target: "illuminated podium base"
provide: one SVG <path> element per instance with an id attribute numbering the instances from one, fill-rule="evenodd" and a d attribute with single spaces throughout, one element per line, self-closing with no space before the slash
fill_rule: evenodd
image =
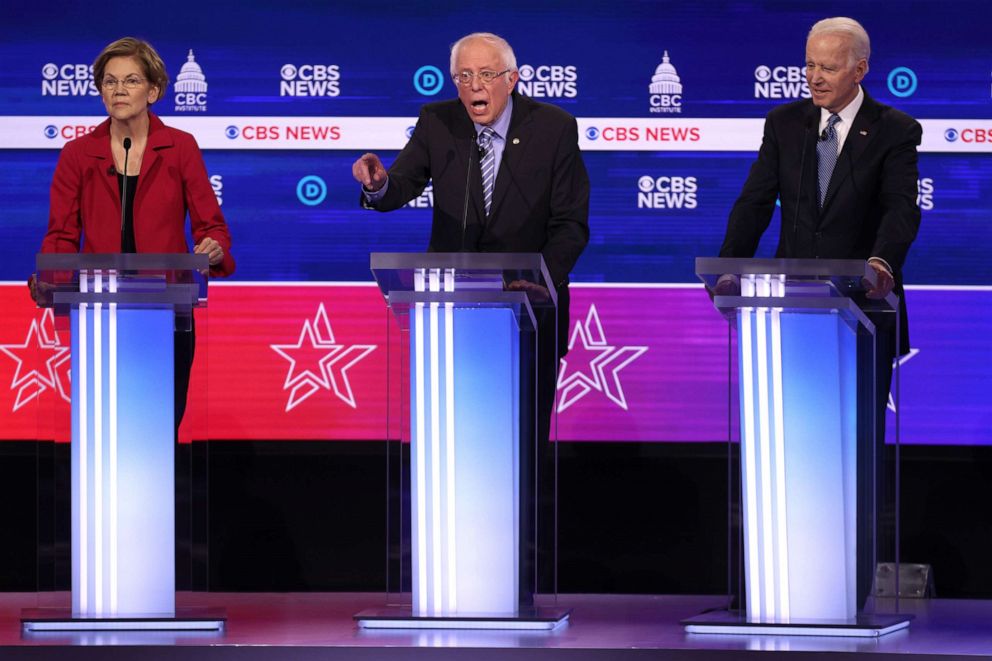
<path id="1" fill-rule="evenodd" d="M 913 615 L 897 614 L 859 614 L 852 620 L 806 620 L 794 623 L 760 622 L 749 622 L 744 612 L 723 610 L 708 612 L 680 621 L 687 633 L 694 634 L 784 635 L 794 636 L 863 637 L 877 638 L 909 627 Z"/>
<path id="2" fill-rule="evenodd" d="M 176 609 L 175 616 L 164 616 L 90 617 L 74 617 L 70 608 L 36 608 L 23 610 L 21 616 L 22 633 L 47 632 L 100 631 L 223 631 L 227 618 L 225 608 L 202 608 Z"/>
<path id="3" fill-rule="evenodd" d="M 571 612 L 571 608 L 537 607 L 519 610 L 518 614 L 501 616 L 480 614 L 476 616 L 467 615 L 423 616 L 413 615 L 411 607 L 369 608 L 356 614 L 354 618 L 360 628 L 367 629 L 474 629 L 552 631 L 568 623 Z"/>

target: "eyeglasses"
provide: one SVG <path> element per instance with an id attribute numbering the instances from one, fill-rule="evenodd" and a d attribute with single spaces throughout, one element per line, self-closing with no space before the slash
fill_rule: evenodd
<path id="1" fill-rule="evenodd" d="M 136 89 L 144 83 L 146 79 L 136 76 L 129 76 L 120 81 L 112 77 L 107 77 L 102 80 L 102 88 L 109 91 L 117 89 L 118 83 L 122 83 L 125 89 Z"/>
<path id="2" fill-rule="evenodd" d="M 487 85 L 491 84 L 499 77 L 510 72 L 510 68 L 500 72 L 485 70 L 475 73 L 468 71 L 462 71 L 452 77 L 453 81 L 458 85 L 466 86 L 470 85 L 476 76 L 483 85 Z"/>

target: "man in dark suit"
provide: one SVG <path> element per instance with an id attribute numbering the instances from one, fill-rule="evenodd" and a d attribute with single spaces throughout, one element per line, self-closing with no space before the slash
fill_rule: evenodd
<path id="1" fill-rule="evenodd" d="M 353 164 L 353 176 L 363 187 L 361 201 L 364 207 L 386 212 L 400 207 L 421 193 L 429 180 L 433 180 L 434 208 L 429 250 L 440 252 L 541 252 L 558 293 L 558 318 L 541 320 L 539 353 L 543 356 L 539 378 L 540 438 L 546 438 L 555 391 L 558 360 L 566 351 L 569 307 L 568 276 L 588 241 L 589 180 L 579 151 L 576 119 L 561 109 L 517 95 L 513 90 L 518 77 L 515 56 L 507 41 L 488 32 L 467 35 L 451 46 L 451 70 L 459 98 L 423 106 L 412 137 L 387 172 L 376 154 L 365 154 Z M 529 289 L 532 283 L 514 282 L 510 288 Z"/>
<path id="2" fill-rule="evenodd" d="M 541 252 L 558 298 L 558 317 L 538 307 L 537 428 L 536 453 L 525 440 L 521 452 L 521 502 L 534 502 L 533 485 L 538 484 L 542 539 L 554 517 L 552 451 L 549 440 L 559 361 L 567 349 L 569 309 L 568 276 L 588 241 L 589 180 L 578 146 L 576 119 L 557 107 L 528 99 L 513 92 L 518 76 L 515 55 L 506 40 L 489 33 L 473 33 L 452 45 L 450 67 L 459 98 L 423 106 L 413 135 L 387 172 L 376 154 L 365 154 L 353 164 L 353 177 L 362 185 L 361 202 L 364 207 L 386 212 L 398 208 L 420 194 L 431 179 L 433 183 L 434 206 L 429 251 L 441 252 Z M 549 540 L 537 546 L 534 510 L 524 507 L 521 513 L 521 594 L 532 593 L 537 575 L 543 580 L 538 589 L 550 590 L 553 571 L 547 571 L 554 546 Z M 528 291 L 532 298 L 548 295 L 537 284 L 518 280 L 508 283 L 508 288 Z"/>
<path id="3" fill-rule="evenodd" d="M 876 284 L 865 292 L 869 299 L 882 299 L 894 290 L 900 299 L 900 333 L 891 314 L 871 316 L 877 327 L 875 370 L 875 448 L 860 448 L 866 453 L 874 451 L 879 497 L 886 502 L 891 496 L 881 461 L 886 409 L 894 356 L 908 351 L 908 329 L 902 285 L 902 267 L 921 220 L 917 202 L 918 154 L 922 131 L 919 123 L 904 113 L 874 101 L 859 85 L 868 71 L 871 44 L 863 27 L 851 18 L 827 18 L 813 25 L 806 43 L 806 76 L 812 98 L 776 107 L 767 116 L 759 155 L 731 212 L 720 257 L 752 257 L 780 198 L 782 223 L 776 258 L 865 259 L 877 274 Z M 869 577 L 859 577 L 859 594 L 866 597 Z M 724 276 L 716 289 L 733 289 L 735 284 Z M 870 375 L 871 362 L 862 365 Z M 880 553 L 888 554 L 892 549 L 881 548 Z M 865 499 L 865 511 L 873 510 Z"/>

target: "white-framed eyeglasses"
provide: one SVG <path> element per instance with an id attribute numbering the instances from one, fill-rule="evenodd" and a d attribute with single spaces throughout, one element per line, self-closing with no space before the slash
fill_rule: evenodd
<path id="1" fill-rule="evenodd" d="M 463 71 L 456 74 L 452 77 L 453 81 L 458 85 L 466 86 L 470 85 L 476 76 L 483 85 L 488 85 L 492 83 L 498 78 L 503 75 L 509 73 L 512 69 L 507 69 L 499 72 L 484 70 L 477 73 L 469 71 Z"/>
<path id="2" fill-rule="evenodd" d="M 124 89 L 135 89 L 144 83 L 146 79 L 136 76 L 129 76 L 122 80 L 107 76 L 104 78 L 101 84 L 104 90 L 113 90 L 117 88 L 118 84 L 123 84 Z"/>

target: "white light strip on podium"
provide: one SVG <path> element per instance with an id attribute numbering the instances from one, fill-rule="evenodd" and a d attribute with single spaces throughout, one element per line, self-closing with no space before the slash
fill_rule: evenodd
<path id="1" fill-rule="evenodd" d="M 756 481 L 757 481 L 754 425 L 753 350 L 751 319 L 753 308 L 741 308 L 739 312 L 740 331 L 741 335 L 740 347 L 743 394 L 743 439 L 744 449 L 743 456 L 745 479 L 745 499 L 747 554 L 747 577 L 754 579 L 747 582 L 748 614 L 756 614 L 761 612 L 761 583 L 757 580 L 760 576 L 760 561 L 757 536 L 758 524 Z M 741 281 L 742 296 L 754 296 L 754 276 L 744 276 Z"/>
<path id="2" fill-rule="evenodd" d="M 109 371 L 108 375 L 109 415 L 109 433 L 110 509 L 109 513 L 110 519 L 110 575 L 109 579 L 110 599 L 110 615 L 116 617 L 118 609 L 118 456 L 118 407 L 117 374 L 117 302 L 109 304 L 109 330 L 108 347 Z M 118 293 L 116 271 L 111 271 L 109 275 L 109 291 L 113 294 Z"/>
<path id="3" fill-rule="evenodd" d="M 454 304 L 446 301 L 444 309 L 445 329 L 444 347 L 445 351 L 445 418 L 446 440 L 445 454 L 446 458 L 446 492 L 445 496 L 446 510 L 448 607 L 451 612 L 457 612 L 457 579 L 456 526 L 455 505 L 456 501 L 455 484 L 455 429 L 454 398 L 455 394 L 454 373 Z M 444 292 L 455 292 L 455 277 L 454 269 L 445 269 L 444 274 Z"/>
<path id="4" fill-rule="evenodd" d="M 781 320 L 782 308 L 743 308 L 739 312 L 743 428 L 742 429 L 745 507 L 747 534 L 747 566 L 748 616 L 751 621 L 788 621 L 791 616 L 787 515 L 785 481 L 784 409 Z M 741 295 L 745 297 L 785 297 L 784 276 L 750 275 L 741 279 Z"/>
<path id="5" fill-rule="evenodd" d="M 103 477 L 104 432 L 103 389 L 103 303 L 96 302 L 93 306 L 93 414 L 94 426 L 93 441 L 94 481 L 93 490 L 94 516 L 94 615 L 104 616 L 104 539 L 103 520 L 104 516 Z M 103 280 L 101 270 L 95 270 L 93 290 L 96 294 L 103 294 Z"/>
<path id="6" fill-rule="evenodd" d="M 431 558 L 432 574 L 430 578 L 433 597 L 431 611 L 435 615 L 444 611 L 442 600 L 442 556 L 441 491 L 440 464 L 441 444 L 440 433 L 439 348 L 438 317 L 439 304 L 433 300 L 430 304 L 430 381 L 431 399 L 430 422 L 430 449 L 431 471 L 430 479 L 431 509 Z M 440 292 L 440 269 L 430 269 L 428 275 L 429 292 Z"/>
<path id="7" fill-rule="evenodd" d="M 80 597 L 79 614 L 89 614 L 89 593 L 88 589 L 89 575 L 88 568 L 89 556 L 88 549 L 89 541 L 87 531 L 89 526 L 88 513 L 89 492 L 87 476 L 88 472 L 88 458 L 87 447 L 89 443 L 88 422 L 88 337 L 86 316 L 88 312 L 88 303 L 80 303 L 78 313 L 79 349 L 78 353 L 79 377 L 77 387 L 79 392 L 78 421 L 79 441 L 78 445 L 79 459 L 77 468 L 79 484 L 78 499 L 79 523 L 79 580 L 78 591 Z M 83 269 L 80 273 L 80 293 L 88 293 L 88 272 Z"/>
<path id="8" fill-rule="evenodd" d="M 411 332 L 415 335 L 414 349 L 416 396 L 416 407 L 414 413 L 416 438 L 416 447 L 412 448 L 417 479 L 416 491 L 417 543 L 417 576 L 418 582 L 416 612 L 420 615 L 427 615 L 427 541 L 425 535 L 427 521 L 426 516 L 426 460 L 420 447 L 425 435 L 425 423 L 424 400 L 425 391 L 424 378 L 424 361 L 423 342 L 419 335 L 422 331 L 424 322 L 424 303 L 415 302 L 414 326 Z M 425 291 L 425 275 L 422 268 L 414 271 L 415 291 L 420 292 Z"/>
<path id="9" fill-rule="evenodd" d="M 782 367 L 781 308 L 772 308 L 771 313 L 771 336 L 773 407 L 773 428 L 775 443 L 775 476 L 776 528 L 778 565 L 777 570 L 779 589 L 780 617 L 787 621 L 791 616 L 790 599 L 788 537 L 785 480 L 785 451 L 783 373 Z M 771 281 L 771 297 L 785 298 L 785 277 L 780 275 Z"/>
<path id="10" fill-rule="evenodd" d="M 772 495 L 769 420 L 767 335 L 766 318 L 768 309 L 763 307 L 755 308 L 755 345 L 757 357 L 758 433 L 757 443 L 759 456 L 760 484 L 761 543 L 760 548 L 763 604 L 761 612 L 762 618 L 775 614 L 775 571 L 772 554 L 773 545 L 772 506 Z M 759 276 L 756 280 L 756 295 L 760 297 L 768 297 L 770 288 L 767 276 Z"/>

